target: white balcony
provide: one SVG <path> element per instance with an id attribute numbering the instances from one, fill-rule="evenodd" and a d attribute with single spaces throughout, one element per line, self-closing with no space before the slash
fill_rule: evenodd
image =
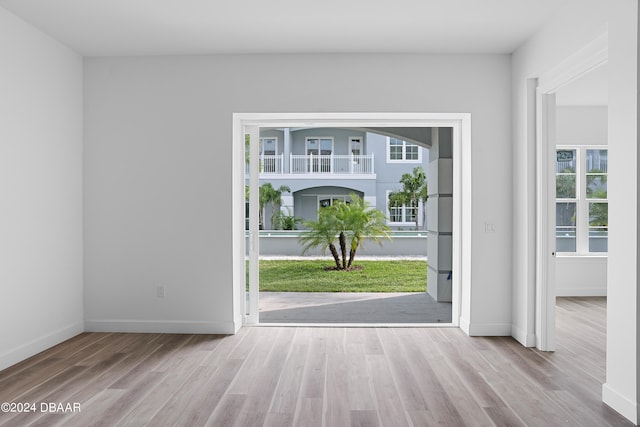
<path id="1" fill-rule="evenodd" d="M 261 175 L 286 175 L 290 174 L 303 175 L 374 175 L 374 155 L 290 155 L 288 161 L 288 170 L 285 170 L 285 158 L 283 154 L 278 155 L 260 155 L 260 171 Z"/>

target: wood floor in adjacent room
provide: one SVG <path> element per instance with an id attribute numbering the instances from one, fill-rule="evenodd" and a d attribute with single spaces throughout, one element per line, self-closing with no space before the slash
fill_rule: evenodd
<path id="1" fill-rule="evenodd" d="M 470 426 L 605 426 L 632 425 L 601 402 L 601 385 L 605 378 L 605 298 L 562 298 L 557 307 L 557 352 L 544 353 L 524 348 L 511 338 L 470 338 L 456 328 L 324 328 L 264 327 L 244 328 L 235 336 L 84 333 L 0 373 L 0 402 L 36 403 L 35 413 L 0 413 L 1 426 L 98 426 L 226 426 L 430 426 L 435 425 Z M 41 412 L 41 403 L 80 403 L 80 412 L 66 414 Z"/>

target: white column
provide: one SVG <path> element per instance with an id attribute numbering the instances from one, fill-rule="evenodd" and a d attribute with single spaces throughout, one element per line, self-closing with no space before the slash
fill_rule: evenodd
<path id="1" fill-rule="evenodd" d="M 451 128 L 432 128 L 432 146 L 429 152 L 428 181 L 427 219 L 428 243 L 427 253 L 428 259 L 427 284 L 427 292 L 436 300 L 442 302 L 451 302 L 452 298 L 452 235 L 453 191 L 452 146 L 452 133 Z"/>
<path id="2" fill-rule="evenodd" d="M 284 128 L 283 135 L 283 153 L 284 157 L 283 166 L 283 173 L 290 173 L 291 169 L 291 139 L 290 128 Z"/>

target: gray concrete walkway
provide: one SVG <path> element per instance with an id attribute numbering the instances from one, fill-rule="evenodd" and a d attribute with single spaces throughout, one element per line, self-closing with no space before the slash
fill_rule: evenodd
<path id="1" fill-rule="evenodd" d="M 441 303 L 434 301 L 432 297 L 426 293 L 334 293 L 288 292 L 260 292 L 259 303 L 260 323 L 353 323 L 400 324 L 421 323 L 451 323 L 451 303 Z"/>

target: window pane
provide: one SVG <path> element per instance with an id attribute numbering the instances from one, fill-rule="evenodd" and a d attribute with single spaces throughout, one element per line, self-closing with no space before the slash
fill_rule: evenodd
<path id="1" fill-rule="evenodd" d="M 576 252 L 576 202 L 558 202 L 556 205 L 556 252 Z"/>
<path id="2" fill-rule="evenodd" d="M 589 252 L 608 252 L 608 203 L 589 203 Z"/>
<path id="3" fill-rule="evenodd" d="M 586 173 L 607 173 L 608 169 L 608 150 L 586 150 Z"/>
<path id="4" fill-rule="evenodd" d="M 418 146 L 416 145 L 411 144 L 407 144 L 405 148 L 406 152 L 406 160 L 418 160 Z"/>
<path id="5" fill-rule="evenodd" d="M 414 223 L 416 221 L 417 213 L 417 208 L 415 207 L 405 207 L 405 221 Z"/>
<path id="6" fill-rule="evenodd" d="M 392 145 L 390 147 L 390 159 L 393 160 L 402 160 L 402 146 L 398 146 Z"/>
<path id="7" fill-rule="evenodd" d="M 576 198 L 576 174 L 557 174 L 556 179 L 556 198 Z"/>
<path id="8" fill-rule="evenodd" d="M 320 154 L 325 155 L 331 155 L 332 153 L 332 140 L 330 139 L 321 139 L 320 142 Z"/>
<path id="9" fill-rule="evenodd" d="M 587 180 L 586 197 L 592 199 L 607 199 L 607 175 L 605 174 L 599 175 L 587 174 L 586 178 Z"/>
<path id="10" fill-rule="evenodd" d="M 556 167 L 556 173 L 576 173 L 576 150 L 569 150 L 563 149 L 561 150 L 557 150 L 556 159 L 557 160 Z"/>
<path id="11" fill-rule="evenodd" d="M 307 152 L 308 156 L 310 154 L 315 155 L 319 154 L 319 143 L 318 139 L 308 139 L 307 142 Z"/>
<path id="12" fill-rule="evenodd" d="M 390 207 L 390 222 L 402 222 L 402 212 L 400 207 Z"/>
<path id="13" fill-rule="evenodd" d="M 586 197 L 592 199 L 607 199 L 607 182 L 608 160 L 608 150 L 586 150 Z"/>

